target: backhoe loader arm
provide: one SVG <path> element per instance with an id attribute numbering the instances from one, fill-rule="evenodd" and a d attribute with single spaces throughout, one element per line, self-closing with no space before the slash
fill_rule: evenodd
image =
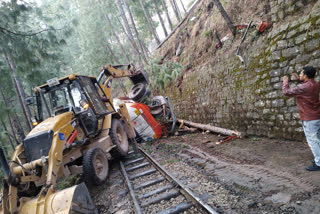
<path id="1" fill-rule="evenodd" d="M 130 79 L 134 85 L 138 83 L 150 84 L 149 83 L 149 79 L 147 73 L 144 69 L 136 68 L 131 64 L 125 65 L 112 65 L 108 64 L 104 66 L 98 78 L 98 81 L 99 83 L 103 76 L 104 75 L 108 76 L 107 77 L 111 76 L 114 78 L 121 78 L 126 77 L 130 78 Z"/>

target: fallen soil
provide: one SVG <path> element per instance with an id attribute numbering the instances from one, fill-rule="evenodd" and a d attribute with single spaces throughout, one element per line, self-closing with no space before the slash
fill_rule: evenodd
<path id="1" fill-rule="evenodd" d="M 318 191 L 320 187 L 320 172 L 308 172 L 304 168 L 311 164 L 312 155 L 307 145 L 302 142 L 253 137 L 228 141 L 218 145 L 216 143 L 221 137 L 213 134 L 197 132 L 183 135 L 165 138 L 151 142 L 139 144 L 170 172 L 179 179 L 220 213 L 320 213 L 320 207 L 318 203 L 320 198 Z M 104 187 L 91 188 L 94 200 L 101 213 L 133 213 L 131 200 L 126 190 L 117 162 L 113 162 L 111 166 L 110 176 Z"/>

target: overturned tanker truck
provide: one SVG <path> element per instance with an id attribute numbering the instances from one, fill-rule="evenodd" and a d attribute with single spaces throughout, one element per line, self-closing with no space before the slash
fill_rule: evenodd
<path id="1" fill-rule="evenodd" d="M 169 99 L 161 100 L 157 99 L 153 100 L 152 109 L 159 112 L 160 107 L 167 121 L 157 121 L 147 112 L 152 111 L 147 105 L 139 104 L 130 98 L 115 107 L 111 94 L 112 79 L 126 77 L 130 79 L 134 85 L 129 96 L 137 100 L 145 96 L 145 88 L 149 81 L 145 71 L 137 69 L 132 65 L 121 65 L 117 66 L 105 65 L 98 79 L 94 77 L 73 74 L 60 79 L 51 79 L 45 84 L 35 88 L 35 102 L 29 102 L 36 106 L 37 112 L 32 119 L 34 127 L 26 137 L 22 143 L 17 146 L 9 163 L 5 157 L 4 152 L 0 148 L 0 162 L 5 175 L 3 182 L 2 195 L 0 209 L 0 214 L 18 213 L 25 214 L 50 214 L 57 213 L 61 214 L 74 213 L 98 213 L 84 183 L 61 190 L 56 190 L 57 180 L 70 175 L 82 174 L 86 183 L 90 185 L 102 185 L 107 178 L 109 169 L 108 160 L 112 158 L 125 157 L 128 153 L 130 142 L 135 146 L 137 134 L 141 131 L 135 129 L 133 123 L 138 121 L 128 112 L 128 107 L 135 104 L 143 107 L 135 108 L 139 115 L 148 115 L 145 121 L 150 126 L 162 127 L 161 132 L 166 131 L 165 127 L 170 123 L 174 127 L 175 120 Z M 154 137 L 161 136 L 157 130 L 158 135 Z"/>

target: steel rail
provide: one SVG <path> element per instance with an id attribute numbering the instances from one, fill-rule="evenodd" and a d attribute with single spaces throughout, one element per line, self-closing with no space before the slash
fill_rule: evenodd
<path id="1" fill-rule="evenodd" d="M 128 176 L 125 169 L 124 165 L 121 160 L 120 162 L 121 170 L 124 177 L 125 177 L 126 183 L 130 193 L 132 199 L 134 203 L 136 213 L 138 214 L 142 214 L 143 213 L 139 204 L 136 197 L 133 189 Z"/>
<path id="2" fill-rule="evenodd" d="M 159 170 L 161 174 L 167 178 L 170 181 L 175 184 L 180 188 L 180 192 L 185 196 L 190 199 L 194 202 L 198 204 L 209 213 L 212 214 L 217 214 L 217 212 L 210 206 L 206 203 L 200 198 L 194 194 L 191 190 L 184 185 L 177 179 L 173 176 L 158 163 L 147 153 L 141 148 L 139 146 L 138 148 L 145 157 L 149 160 L 151 164 Z"/>

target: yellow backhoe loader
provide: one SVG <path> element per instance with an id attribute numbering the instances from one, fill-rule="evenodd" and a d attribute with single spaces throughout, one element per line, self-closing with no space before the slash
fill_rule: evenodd
<path id="1" fill-rule="evenodd" d="M 148 77 L 145 71 L 136 69 L 131 65 L 112 66 L 106 64 L 98 78 L 73 74 L 64 78 L 48 80 L 46 84 L 35 88 L 37 112 L 33 120 L 34 127 L 21 144 L 17 146 L 10 161 L 6 161 L 4 152 L 0 148 L 0 160 L 5 176 L 3 183 L 2 198 L 0 209 L 0 214 L 16 213 L 27 214 L 48 214 L 87 213 L 97 213 L 86 186 L 84 183 L 59 191 L 55 189 L 58 179 L 74 174 L 82 173 L 87 184 L 92 185 L 101 185 L 108 177 L 108 160 L 113 157 L 121 157 L 127 155 L 129 147 L 128 142 L 135 142 L 135 132 L 125 105 L 120 105 L 117 111 L 113 105 L 111 94 L 112 78 L 127 77 L 135 84 L 148 84 Z"/>

